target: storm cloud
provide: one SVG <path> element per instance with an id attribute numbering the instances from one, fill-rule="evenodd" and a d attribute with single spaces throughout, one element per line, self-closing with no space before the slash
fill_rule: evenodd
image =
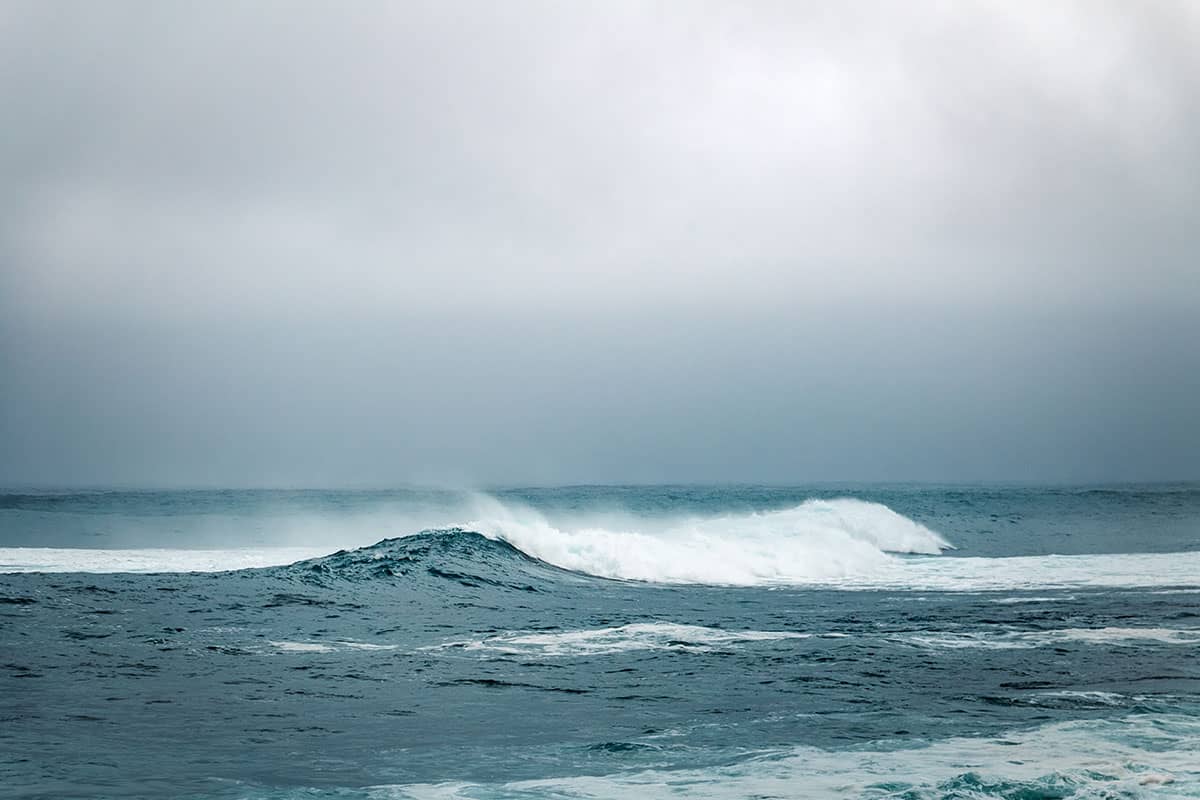
<path id="1" fill-rule="evenodd" d="M 966 3 L 263 3 L 5 3 L 0 20 L 0 485 L 361 485 L 679 481 L 1010 480 L 1057 482 L 1200 478 L 1200 6 L 1190 2 Z"/>

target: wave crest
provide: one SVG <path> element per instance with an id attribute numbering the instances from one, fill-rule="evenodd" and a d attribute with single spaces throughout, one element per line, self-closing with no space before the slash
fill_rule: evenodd
<path id="1" fill-rule="evenodd" d="M 636 528 L 587 525 L 557 527 L 535 511 L 507 506 L 493 500 L 482 509 L 484 516 L 464 526 L 510 544 L 531 557 L 555 566 L 600 577 L 663 583 L 690 583 L 724 585 L 746 585 L 802 583 L 861 576 L 893 561 L 892 553 L 935 555 L 952 545 L 935 532 L 881 504 L 851 499 L 811 500 L 784 510 L 656 522 L 638 519 Z"/>

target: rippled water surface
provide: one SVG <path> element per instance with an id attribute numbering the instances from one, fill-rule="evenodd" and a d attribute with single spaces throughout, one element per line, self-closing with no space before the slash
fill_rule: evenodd
<path id="1" fill-rule="evenodd" d="M 0 495 L 0 797 L 327 797 L 1014 797 L 1200 797 L 1200 486 L 1070 488 L 1000 487 L 586 487 L 492 492 L 31 492 Z"/>

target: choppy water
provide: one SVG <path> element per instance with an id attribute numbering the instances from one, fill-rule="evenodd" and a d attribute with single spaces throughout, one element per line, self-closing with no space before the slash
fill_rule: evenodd
<path id="1" fill-rule="evenodd" d="M 1200 797 L 1200 486 L 1083 489 L 995 487 L 585 487 L 469 494 L 410 490 L 387 492 L 35 492 L 0 496 L 0 797 L 394 798 L 791 797 Z"/>

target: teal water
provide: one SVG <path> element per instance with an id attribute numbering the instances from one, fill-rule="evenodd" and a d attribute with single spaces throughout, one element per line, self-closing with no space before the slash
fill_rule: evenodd
<path id="1" fill-rule="evenodd" d="M 0 495 L 0 797 L 181 797 L 208 798 L 378 797 L 770 797 L 1025 798 L 1200 797 L 1200 485 L 1081 488 L 878 486 L 742 487 L 579 487 L 467 493 L 430 490 L 377 491 L 15 492 Z"/>

